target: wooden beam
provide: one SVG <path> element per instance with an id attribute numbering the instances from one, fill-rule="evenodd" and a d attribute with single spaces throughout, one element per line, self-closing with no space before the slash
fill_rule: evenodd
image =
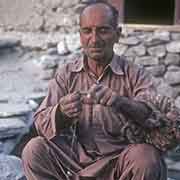
<path id="1" fill-rule="evenodd" d="M 174 21 L 175 24 L 180 24 L 180 0 L 175 0 L 175 8 Z"/>

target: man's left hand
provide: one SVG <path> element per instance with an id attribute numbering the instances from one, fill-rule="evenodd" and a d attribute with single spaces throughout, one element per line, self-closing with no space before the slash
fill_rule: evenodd
<path id="1" fill-rule="evenodd" d="M 118 101 L 118 97 L 117 93 L 113 91 L 113 90 L 108 87 L 104 86 L 100 84 L 95 84 L 90 88 L 89 93 L 91 96 L 91 98 L 94 98 L 96 102 L 97 103 L 107 106 L 111 106 L 117 103 L 115 102 Z"/>

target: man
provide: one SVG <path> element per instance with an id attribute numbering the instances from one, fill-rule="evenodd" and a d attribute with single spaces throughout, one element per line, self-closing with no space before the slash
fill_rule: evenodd
<path id="1" fill-rule="evenodd" d="M 144 72 L 144 70 L 124 60 L 113 53 L 113 45 L 118 41 L 120 34 L 120 30 L 117 25 L 118 23 L 118 13 L 112 6 L 104 2 L 93 3 L 84 8 L 80 16 L 80 37 L 83 50 L 83 56 L 61 68 L 57 73 L 54 79 L 50 82 L 48 94 L 35 115 L 35 123 L 39 136 L 33 139 L 26 145 L 22 156 L 25 173 L 28 180 L 69 180 L 74 179 L 78 180 L 82 179 L 117 180 L 166 180 L 166 166 L 163 159 L 161 151 L 157 149 L 152 145 L 146 143 L 146 133 L 159 126 L 159 121 L 154 119 L 156 112 L 147 100 L 146 95 L 155 92 L 150 76 Z"/>

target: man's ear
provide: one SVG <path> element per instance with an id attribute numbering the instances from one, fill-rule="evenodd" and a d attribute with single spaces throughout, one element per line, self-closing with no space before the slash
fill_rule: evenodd
<path id="1" fill-rule="evenodd" d="M 121 27 L 117 27 L 116 31 L 117 37 L 116 43 L 117 42 L 118 42 L 121 35 L 122 29 Z"/>

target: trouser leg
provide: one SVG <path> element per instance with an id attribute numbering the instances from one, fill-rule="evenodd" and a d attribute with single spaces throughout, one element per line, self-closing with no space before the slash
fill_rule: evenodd
<path id="1" fill-rule="evenodd" d="M 120 155 L 117 161 L 116 165 L 116 169 L 117 171 L 115 180 L 167 180 L 167 170 L 166 165 L 162 156 L 158 150 L 152 146 L 147 144 L 135 144 L 127 147 Z"/>
<path id="2" fill-rule="evenodd" d="M 64 172 L 64 168 L 61 163 L 60 159 L 58 156 L 49 145 L 45 139 L 41 137 L 37 137 L 33 139 L 25 146 L 25 147 L 22 154 L 22 158 L 24 171 L 26 176 L 28 180 L 67 180 L 66 173 Z"/>

